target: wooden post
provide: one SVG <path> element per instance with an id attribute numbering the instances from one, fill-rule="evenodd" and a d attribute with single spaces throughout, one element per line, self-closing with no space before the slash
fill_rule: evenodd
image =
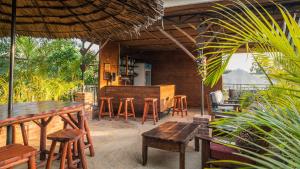
<path id="1" fill-rule="evenodd" d="M 17 0 L 12 0 L 12 4 L 11 23 L 11 39 L 10 54 L 10 58 L 9 77 L 9 87 L 8 106 L 8 118 L 12 117 L 13 115 L 13 81 L 14 75 L 13 77 L 14 62 L 16 46 L 15 42 L 16 34 L 16 10 Z M 13 140 L 12 135 L 12 126 L 7 126 L 7 135 L 6 144 L 11 144 Z"/>

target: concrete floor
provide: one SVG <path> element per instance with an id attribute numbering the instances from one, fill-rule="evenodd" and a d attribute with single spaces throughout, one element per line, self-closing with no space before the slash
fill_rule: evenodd
<path id="1" fill-rule="evenodd" d="M 190 109 L 187 117 L 182 118 L 179 116 L 172 117 L 171 114 L 163 118 L 155 125 L 149 120 L 143 125 L 141 125 L 141 118 L 134 121 L 130 119 L 127 123 L 121 118 L 119 121 L 115 120 L 110 121 L 105 119 L 100 121 L 92 120 L 88 123 L 91 129 L 91 136 L 92 134 L 95 150 L 95 157 L 88 157 L 88 168 L 93 169 L 175 169 L 179 168 L 179 153 L 163 151 L 157 149 L 149 148 L 148 153 L 148 162 L 146 166 L 141 166 L 141 157 L 142 139 L 141 134 L 167 121 L 179 121 L 192 122 L 193 115 L 200 112 L 196 109 Z M 200 169 L 201 165 L 201 157 L 200 153 L 194 151 L 194 141 L 191 141 L 186 150 L 186 169 Z M 59 161 L 55 161 L 52 168 L 58 169 Z"/>

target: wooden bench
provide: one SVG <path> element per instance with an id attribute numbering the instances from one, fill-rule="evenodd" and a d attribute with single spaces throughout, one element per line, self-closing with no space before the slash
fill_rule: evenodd
<path id="1" fill-rule="evenodd" d="M 31 169 L 36 169 L 36 149 L 30 146 L 27 146 L 19 144 L 12 144 L 0 148 L 0 169 L 9 169 L 17 165 L 28 162 L 28 168 Z"/>

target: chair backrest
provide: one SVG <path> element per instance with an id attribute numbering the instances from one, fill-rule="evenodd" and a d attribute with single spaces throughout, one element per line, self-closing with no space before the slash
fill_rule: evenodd
<path id="1" fill-rule="evenodd" d="M 211 102 L 213 106 L 216 106 L 224 103 L 224 97 L 222 91 L 218 90 L 219 91 L 211 92 L 210 94 L 211 98 Z"/>

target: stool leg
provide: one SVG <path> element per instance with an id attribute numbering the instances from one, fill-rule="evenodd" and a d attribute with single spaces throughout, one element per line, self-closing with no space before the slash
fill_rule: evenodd
<path id="1" fill-rule="evenodd" d="M 157 104 L 159 103 L 155 102 L 155 107 L 156 115 L 156 119 L 157 123 L 159 119 L 158 110 L 158 105 Z"/>
<path id="2" fill-rule="evenodd" d="M 177 100 L 178 99 L 174 98 L 174 102 L 173 109 L 172 116 L 174 116 L 176 107 Z"/>
<path id="3" fill-rule="evenodd" d="M 114 118 L 114 113 L 112 100 L 111 102 L 110 100 L 111 113 Z"/>
<path id="4" fill-rule="evenodd" d="M 133 102 L 131 99 L 131 112 L 132 110 L 134 120 L 136 120 L 135 112 Z"/>
<path id="5" fill-rule="evenodd" d="M 152 110 L 153 114 L 154 126 L 156 123 L 156 113 L 155 106 L 155 102 L 152 102 Z"/>
<path id="6" fill-rule="evenodd" d="M 107 100 L 108 111 L 110 119 L 111 120 L 112 120 L 112 116 L 111 105 L 110 100 Z"/>
<path id="7" fill-rule="evenodd" d="M 183 109 L 183 99 L 179 99 L 181 100 L 181 106 L 180 104 L 181 108 L 181 116 L 182 118 L 184 114 Z"/>
<path id="8" fill-rule="evenodd" d="M 187 112 L 187 99 L 185 97 L 184 101 L 185 99 L 185 107 L 186 117 L 188 113 Z"/>
<path id="9" fill-rule="evenodd" d="M 73 152 L 74 156 L 78 156 L 78 143 L 77 142 L 79 141 L 74 141 L 73 144 Z"/>
<path id="10" fill-rule="evenodd" d="M 60 143 L 63 144 L 63 148 L 61 158 L 60 165 L 60 169 L 64 169 L 65 168 L 65 164 L 67 152 L 68 143 Z"/>
<path id="11" fill-rule="evenodd" d="M 144 124 L 147 114 L 148 110 L 148 104 L 147 101 L 144 105 L 144 110 L 142 120 L 142 124 Z"/>
<path id="12" fill-rule="evenodd" d="M 84 147 L 83 139 L 81 137 L 78 141 L 79 150 L 79 154 L 81 165 L 83 169 L 87 169 L 87 163 L 85 154 Z"/>
<path id="13" fill-rule="evenodd" d="M 119 105 L 117 118 L 118 120 L 122 109 L 123 101 L 121 100 Z"/>
<path id="14" fill-rule="evenodd" d="M 72 155 L 73 157 L 72 151 L 72 147 L 71 149 L 72 143 L 70 142 L 68 143 L 67 144 L 67 159 L 68 167 L 69 169 L 73 168 L 73 158 Z"/>
<path id="15" fill-rule="evenodd" d="M 128 119 L 128 101 L 126 99 L 125 104 L 125 112 L 124 110 L 125 118 L 126 123 Z"/>
<path id="16" fill-rule="evenodd" d="M 33 155 L 29 157 L 28 166 L 29 169 L 36 169 L 36 159 L 35 155 Z"/>
<path id="17" fill-rule="evenodd" d="M 98 117 L 100 121 L 103 111 L 104 104 L 104 100 L 101 100 L 100 111 L 99 110 L 99 115 L 98 116 L 100 117 Z"/>
<path id="18" fill-rule="evenodd" d="M 88 144 L 90 144 L 89 148 L 90 154 L 90 156 L 93 156 L 91 157 L 95 156 L 95 153 L 92 140 L 90 133 L 90 129 L 88 125 L 88 122 L 85 118 L 84 122 L 84 126 L 86 133 L 87 140 Z"/>
<path id="19" fill-rule="evenodd" d="M 53 160 L 55 148 L 56 146 L 56 141 L 53 141 L 51 145 L 50 151 L 46 166 L 46 169 L 50 169 L 51 168 L 51 164 Z"/>

